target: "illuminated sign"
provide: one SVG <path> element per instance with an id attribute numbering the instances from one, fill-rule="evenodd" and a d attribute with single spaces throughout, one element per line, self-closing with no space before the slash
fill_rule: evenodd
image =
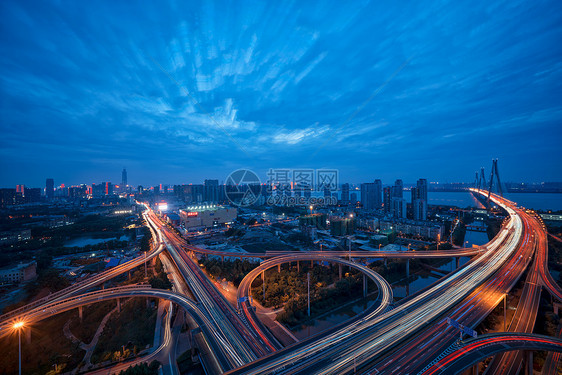
<path id="1" fill-rule="evenodd" d="M 192 217 L 197 216 L 198 216 L 198 212 L 188 212 L 187 215 L 188 216 Z"/>
<path id="2" fill-rule="evenodd" d="M 167 203 L 158 203 L 158 209 L 161 211 L 165 211 L 169 208 L 168 207 Z"/>

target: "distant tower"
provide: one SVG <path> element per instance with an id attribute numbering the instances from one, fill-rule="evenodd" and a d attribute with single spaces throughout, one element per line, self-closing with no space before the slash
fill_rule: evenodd
<path id="1" fill-rule="evenodd" d="M 52 199 L 54 196 L 54 179 L 50 178 L 47 178 L 46 181 L 46 188 L 45 192 L 47 199 Z"/>
<path id="2" fill-rule="evenodd" d="M 490 197 L 493 186 L 494 177 L 496 178 L 499 195 L 503 197 L 503 193 L 498 169 L 498 159 L 493 159 L 492 162 L 492 169 L 489 184 L 487 202 L 489 206 L 489 203 Z"/>
<path id="3" fill-rule="evenodd" d="M 123 168 L 122 175 L 122 183 L 123 187 L 126 187 L 127 185 L 127 172 L 125 168 Z"/>
<path id="4" fill-rule="evenodd" d="M 484 167 L 481 167 L 479 182 L 478 190 L 485 189 L 486 187 L 486 180 L 485 176 Z"/>

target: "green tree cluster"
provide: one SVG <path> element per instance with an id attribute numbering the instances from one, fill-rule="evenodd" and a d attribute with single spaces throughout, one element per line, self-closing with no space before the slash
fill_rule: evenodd
<path id="1" fill-rule="evenodd" d="M 233 282 L 235 286 L 238 286 L 244 277 L 252 270 L 259 265 L 257 262 L 251 262 L 247 260 L 243 260 L 237 259 L 233 260 L 227 259 L 223 263 L 221 259 L 214 257 L 203 257 L 200 262 L 202 264 L 212 277 L 223 279 L 224 278 Z"/>
<path id="2" fill-rule="evenodd" d="M 140 364 L 130 367 L 126 370 L 123 370 L 118 374 L 123 375 L 158 375 L 158 368 L 160 367 L 160 363 L 154 359 L 149 365 L 144 362 Z"/>

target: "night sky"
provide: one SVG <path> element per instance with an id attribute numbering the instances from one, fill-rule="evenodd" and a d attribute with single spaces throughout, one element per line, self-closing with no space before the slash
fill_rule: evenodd
<path id="1" fill-rule="evenodd" d="M 130 185 L 166 183 L 199 183 L 205 178 L 224 180 L 231 170 L 248 167 L 264 177 L 268 168 L 338 168 L 341 181 L 360 182 L 381 178 L 386 185 L 399 177 L 410 183 L 423 176 L 431 181 L 473 181 L 474 172 L 483 165 L 489 173 L 492 158 L 499 158 L 500 175 L 504 181 L 562 181 L 562 1 L 373 1 L 335 2 L 207 1 L 147 2 L 9 1 L 0 1 L 0 187 L 43 186 L 47 177 L 54 177 L 56 185 L 111 181 L 120 183 L 122 167 L 127 167 Z"/>

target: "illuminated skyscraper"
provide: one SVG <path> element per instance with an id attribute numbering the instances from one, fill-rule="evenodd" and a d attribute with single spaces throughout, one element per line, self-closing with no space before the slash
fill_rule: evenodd
<path id="1" fill-rule="evenodd" d="M 126 187 L 128 183 L 127 178 L 127 172 L 125 168 L 124 168 L 122 172 L 122 187 L 124 188 Z"/>

